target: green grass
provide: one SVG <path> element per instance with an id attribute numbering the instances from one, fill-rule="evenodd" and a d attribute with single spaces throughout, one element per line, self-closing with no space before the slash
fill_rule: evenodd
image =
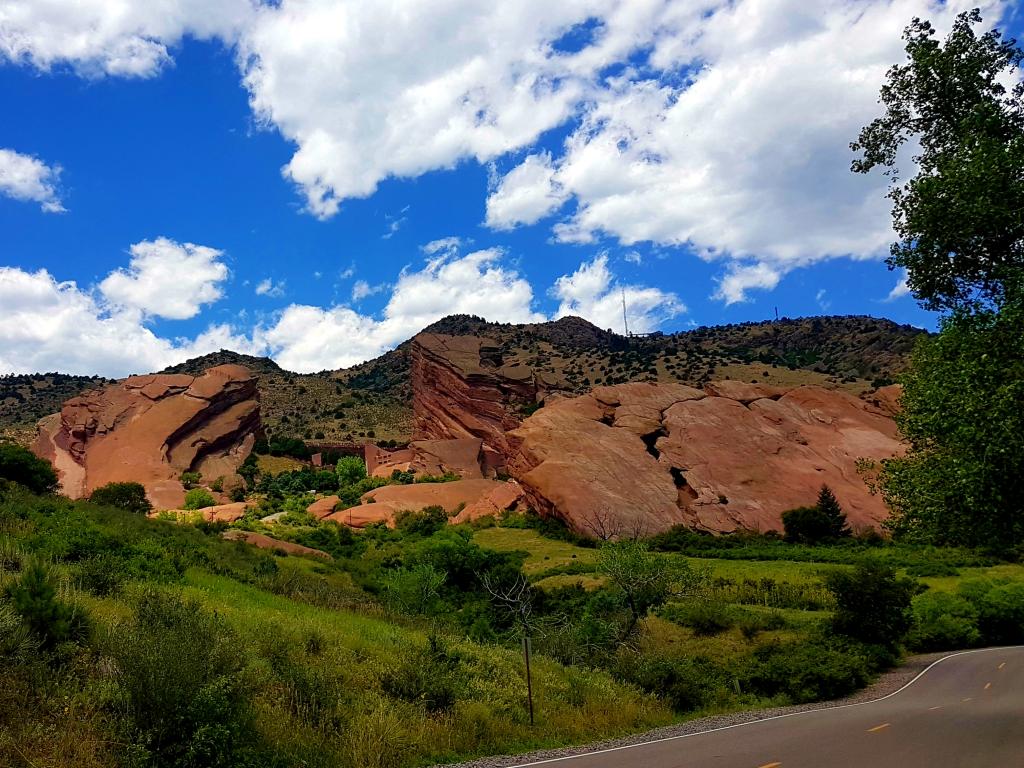
<path id="1" fill-rule="evenodd" d="M 554 569 L 569 566 L 575 563 L 594 564 L 598 555 L 596 550 L 576 546 L 567 542 L 545 538 L 535 530 L 494 527 L 480 530 L 474 533 L 474 541 L 482 547 L 499 551 L 523 551 L 529 554 L 522 568 L 527 575 L 532 576 Z"/>

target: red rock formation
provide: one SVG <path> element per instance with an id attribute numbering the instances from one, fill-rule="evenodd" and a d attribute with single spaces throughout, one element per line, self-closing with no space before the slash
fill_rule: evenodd
<path id="1" fill-rule="evenodd" d="M 207 522 L 223 522 L 232 523 L 242 518 L 253 505 L 243 501 L 211 506 L 196 510 L 175 509 L 164 511 L 154 511 L 149 513 L 148 517 L 159 519 L 170 511 L 179 520 L 189 521 L 198 517 Z"/>
<path id="2" fill-rule="evenodd" d="M 326 552 L 294 543 L 280 540 L 261 534 L 235 529 L 223 532 L 222 538 L 233 541 L 240 541 L 249 545 L 275 551 L 282 551 L 290 555 L 313 556 L 328 560 L 333 560 L 332 556 Z"/>
<path id="3" fill-rule="evenodd" d="M 505 433 L 519 425 L 524 408 L 534 405 L 548 387 L 547 382 L 537 377 L 531 368 L 523 366 L 504 366 L 499 347 L 492 340 L 471 336 L 450 336 L 423 332 L 414 338 L 411 350 L 414 425 L 415 437 L 419 440 L 446 440 L 464 438 L 482 439 L 485 471 L 492 475 L 494 469 L 502 466 L 510 450 Z"/>
<path id="4" fill-rule="evenodd" d="M 368 474 L 374 477 L 389 478 L 394 471 L 413 472 L 417 474 L 435 475 L 454 474 L 463 479 L 483 478 L 482 464 L 483 459 L 481 438 L 463 438 L 445 440 L 419 440 L 411 442 L 408 447 L 389 452 L 374 445 L 366 445 L 365 458 Z"/>
<path id="5" fill-rule="evenodd" d="M 393 526 L 396 513 L 403 511 L 419 511 L 430 506 L 439 506 L 453 514 L 480 501 L 496 490 L 508 484 L 499 481 L 477 478 L 441 483 L 419 483 L 404 485 L 388 485 L 370 491 L 363 495 L 360 505 L 333 513 L 324 518 L 355 527 L 362 527 L 371 523 L 382 522 Z"/>
<path id="6" fill-rule="evenodd" d="M 535 510 L 560 517 L 578 532 L 595 536 L 653 534 L 680 523 L 712 532 L 781 530 L 781 512 L 814 502 L 822 483 L 831 486 L 854 527 L 876 526 L 888 515 L 881 498 L 871 495 L 855 467 L 857 458 L 883 458 L 902 452 L 893 420 L 869 404 L 843 392 L 808 386 L 787 390 L 718 383 L 706 393 L 682 385 L 637 383 L 598 388 L 586 396 L 556 401 L 537 411 L 508 436 L 514 446 L 508 464 Z"/>
<path id="7" fill-rule="evenodd" d="M 247 368 L 225 364 L 208 370 L 201 375 L 167 374 L 136 376 L 68 400 L 60 413 L 41 420 L 33 451 L 55 464 L 65 494 L 75 499 L 88 495 L 93 489 L 114 481 L 136 481 L 144 484 L 150 501 L 158 508 L 175 508 L 183 505 L 185 492 L 178 478 L 183 471 L 198 471 L 209 481 L 224 475 L 227 485 L 239 481 L 235 473 L 251 450 L 260 421 L 256 380 Z"/>

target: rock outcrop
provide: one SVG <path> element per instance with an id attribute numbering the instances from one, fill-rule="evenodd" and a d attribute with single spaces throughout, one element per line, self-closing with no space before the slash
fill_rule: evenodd
<path id="1" fill-rule="evenodd" d="M 507 483 L 478 478 L 439 483 L 417 483 L 405 485 L 388 485 L 370 491 L 363 495 L 360 505 L 333 513 L 326 518 L 355 527 L 361 527 L 372 522 L 382 522 L 393 525 L 396 514 L 403 511 L 420 511 L 429 506 L 439 506 L 452 515 L 471 505 L 480 501 Z"/>
<path id="2" fill-rule="evenodd" d="M 232 529 L 222 533 L 222 538 L 231 541 L 239 541 L 252 546 L 269 550 L 283 552 L 290 555 L 311 556 L 333 561 L 333 556 L 326 552 L 294 543 L 281 540 L 262 534 L 236 529 Z"/>
<path id="3" fill-rule="evenodd" d="M 483 441 L 479 438 L 458 438 L 442 440 L 419 440 L 411 442 L 406 448 L 388 451 L 370 443 L 366 446 L 364 454 L 367 472 L 370 476 L 386 478 L 391 476 L 394 471 L 412 472 L 419 475 L 435 475 L 454 474 L 463 479 L 483 478 Z"/>
<path id="4" fill-rule="evenodd" d="M 186 492 L 178 478 L 183 471 L 197 471 L 210 480 L 223 476 L 226 486 L 238 481 L 236 470 L 250 453 L 260 424 L 256 379 L 247 368 L 235 365 L 223 365 L 206 370 L 202 375 L 166 374 L 135 376 L 68 400 L 60 412 L 41 420 L 33 451 L 55 464 L 64 493 L 73 499 L 87 496 L 93 489 L 114 481 L 135 481 L 143 484 L 154 507 L 166 509 L 181 507 Z"/>
<path id="5" fill-rule="evenodd" d="M 551 384 L 527 366 L 504 364 L 499 346 L 491 340 L 473 336 L 451 336 L 423 332 L 413 339 L 411 350 L 411 374 L 413 394 L 414 437 L 418 440 L 443 440 L 477 438 L 481 440 L 484 469 L 488 475 L 503 466 L 505 458 L 511 451 L 505 434 L 519 425 L 524 413 L 533 408 Z"/>
<path id="6" fill-rule="evenodd" d="M 718 381 L 702 391 L 684 385 L 637 383 L 597 388 L 587 395 L 555 401 L 537 411 L 507 436 L 512 449 L 507 464 L 535 510 L 561 518 L 578 532 L 600 537 L 658 533 L 678 523 L 709 532 L 781 530 L 782 511 L 813 503 L 822 484 L 831 486 L 854 527 L 877 526 L 888 516 L 881 498 L 872 495 L 855 467 L 858 458 L 882 459 L 902 452 L 894 421 L 879 408 L 844 392 L 806 386 L 787 390 Z"/>

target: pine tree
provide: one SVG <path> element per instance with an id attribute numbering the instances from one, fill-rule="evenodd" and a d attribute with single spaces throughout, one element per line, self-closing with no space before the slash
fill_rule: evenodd
<path id="1" fill-rule="evenodd" d="M 848 537 L 851 532 L 847 524 L 846 516 L 833 492 L 827 485 L 823 485 L 818 495 L 817 508 L 821 515 L 828 523 L 830 537 L 835 539 Z"/>

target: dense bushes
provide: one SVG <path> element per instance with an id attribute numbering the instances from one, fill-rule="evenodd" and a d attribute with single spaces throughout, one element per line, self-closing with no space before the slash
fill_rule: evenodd
<path id="1" fill-rule="evenodd" d="M 113 627 L 104 646 L 116 665 L 120 704 L 133 732 L 129 735 L 139 752 L 159 766 L 213 766 L 238 764 L 239 754 L 248 740 L 250 714 L 236 638 L 221 618 L 207 612 L 200 603 L 153 589 L 144 589 L 135 597 L 133 617 L 125 624 Z"/>
<path id="2" fill-rule="evenodd" d="M 148 514 L 152 509 L 152 505 L 147 498 L 145 488 L 138 482 L 111 482 L 93 491 L 89 498 L 92 503 L 115 507 L 138 514 Z"/>
<path id="3" fill-rule="evenodd" d="M 58 478 L 53 468 L 49 462 L 39 458 L 23 447 L 14 444 L 0 442 L 0 477 L 23 485 L 31 491 L 40 494 L 50 493 L 56 490 L 58 486 Z"/>
<path id="4" fill-rule="evenodd" d="M 189 510 L 196 510 L 214 506 L 217 502 L 210 492 L 202 488 L 193 488 L 185 494 L 184 509 Z"/>
<path id="5" fill-rule="evenodd" d="M 832 622 L 833 630 L 837 633 L 866 643 L 894 647 L 901 642 L 911 625 L 910 604 L 917 585 L 911 579 L 898 578 L 893 569 L 874 560 L 868 560 L 847 571 L 835 571 L 827 575 L 826 584 L 833 593 L 837 603 Z"/>
<path id="6" fill-rule="evenodd" d="M 851 536 L 846 521 L 846 517 L 832 491 L 826 484 L 821 487 L 816 506 L 794 508 L 781 515 L 787 541 L 812 545 L 841 539 Z"/>

